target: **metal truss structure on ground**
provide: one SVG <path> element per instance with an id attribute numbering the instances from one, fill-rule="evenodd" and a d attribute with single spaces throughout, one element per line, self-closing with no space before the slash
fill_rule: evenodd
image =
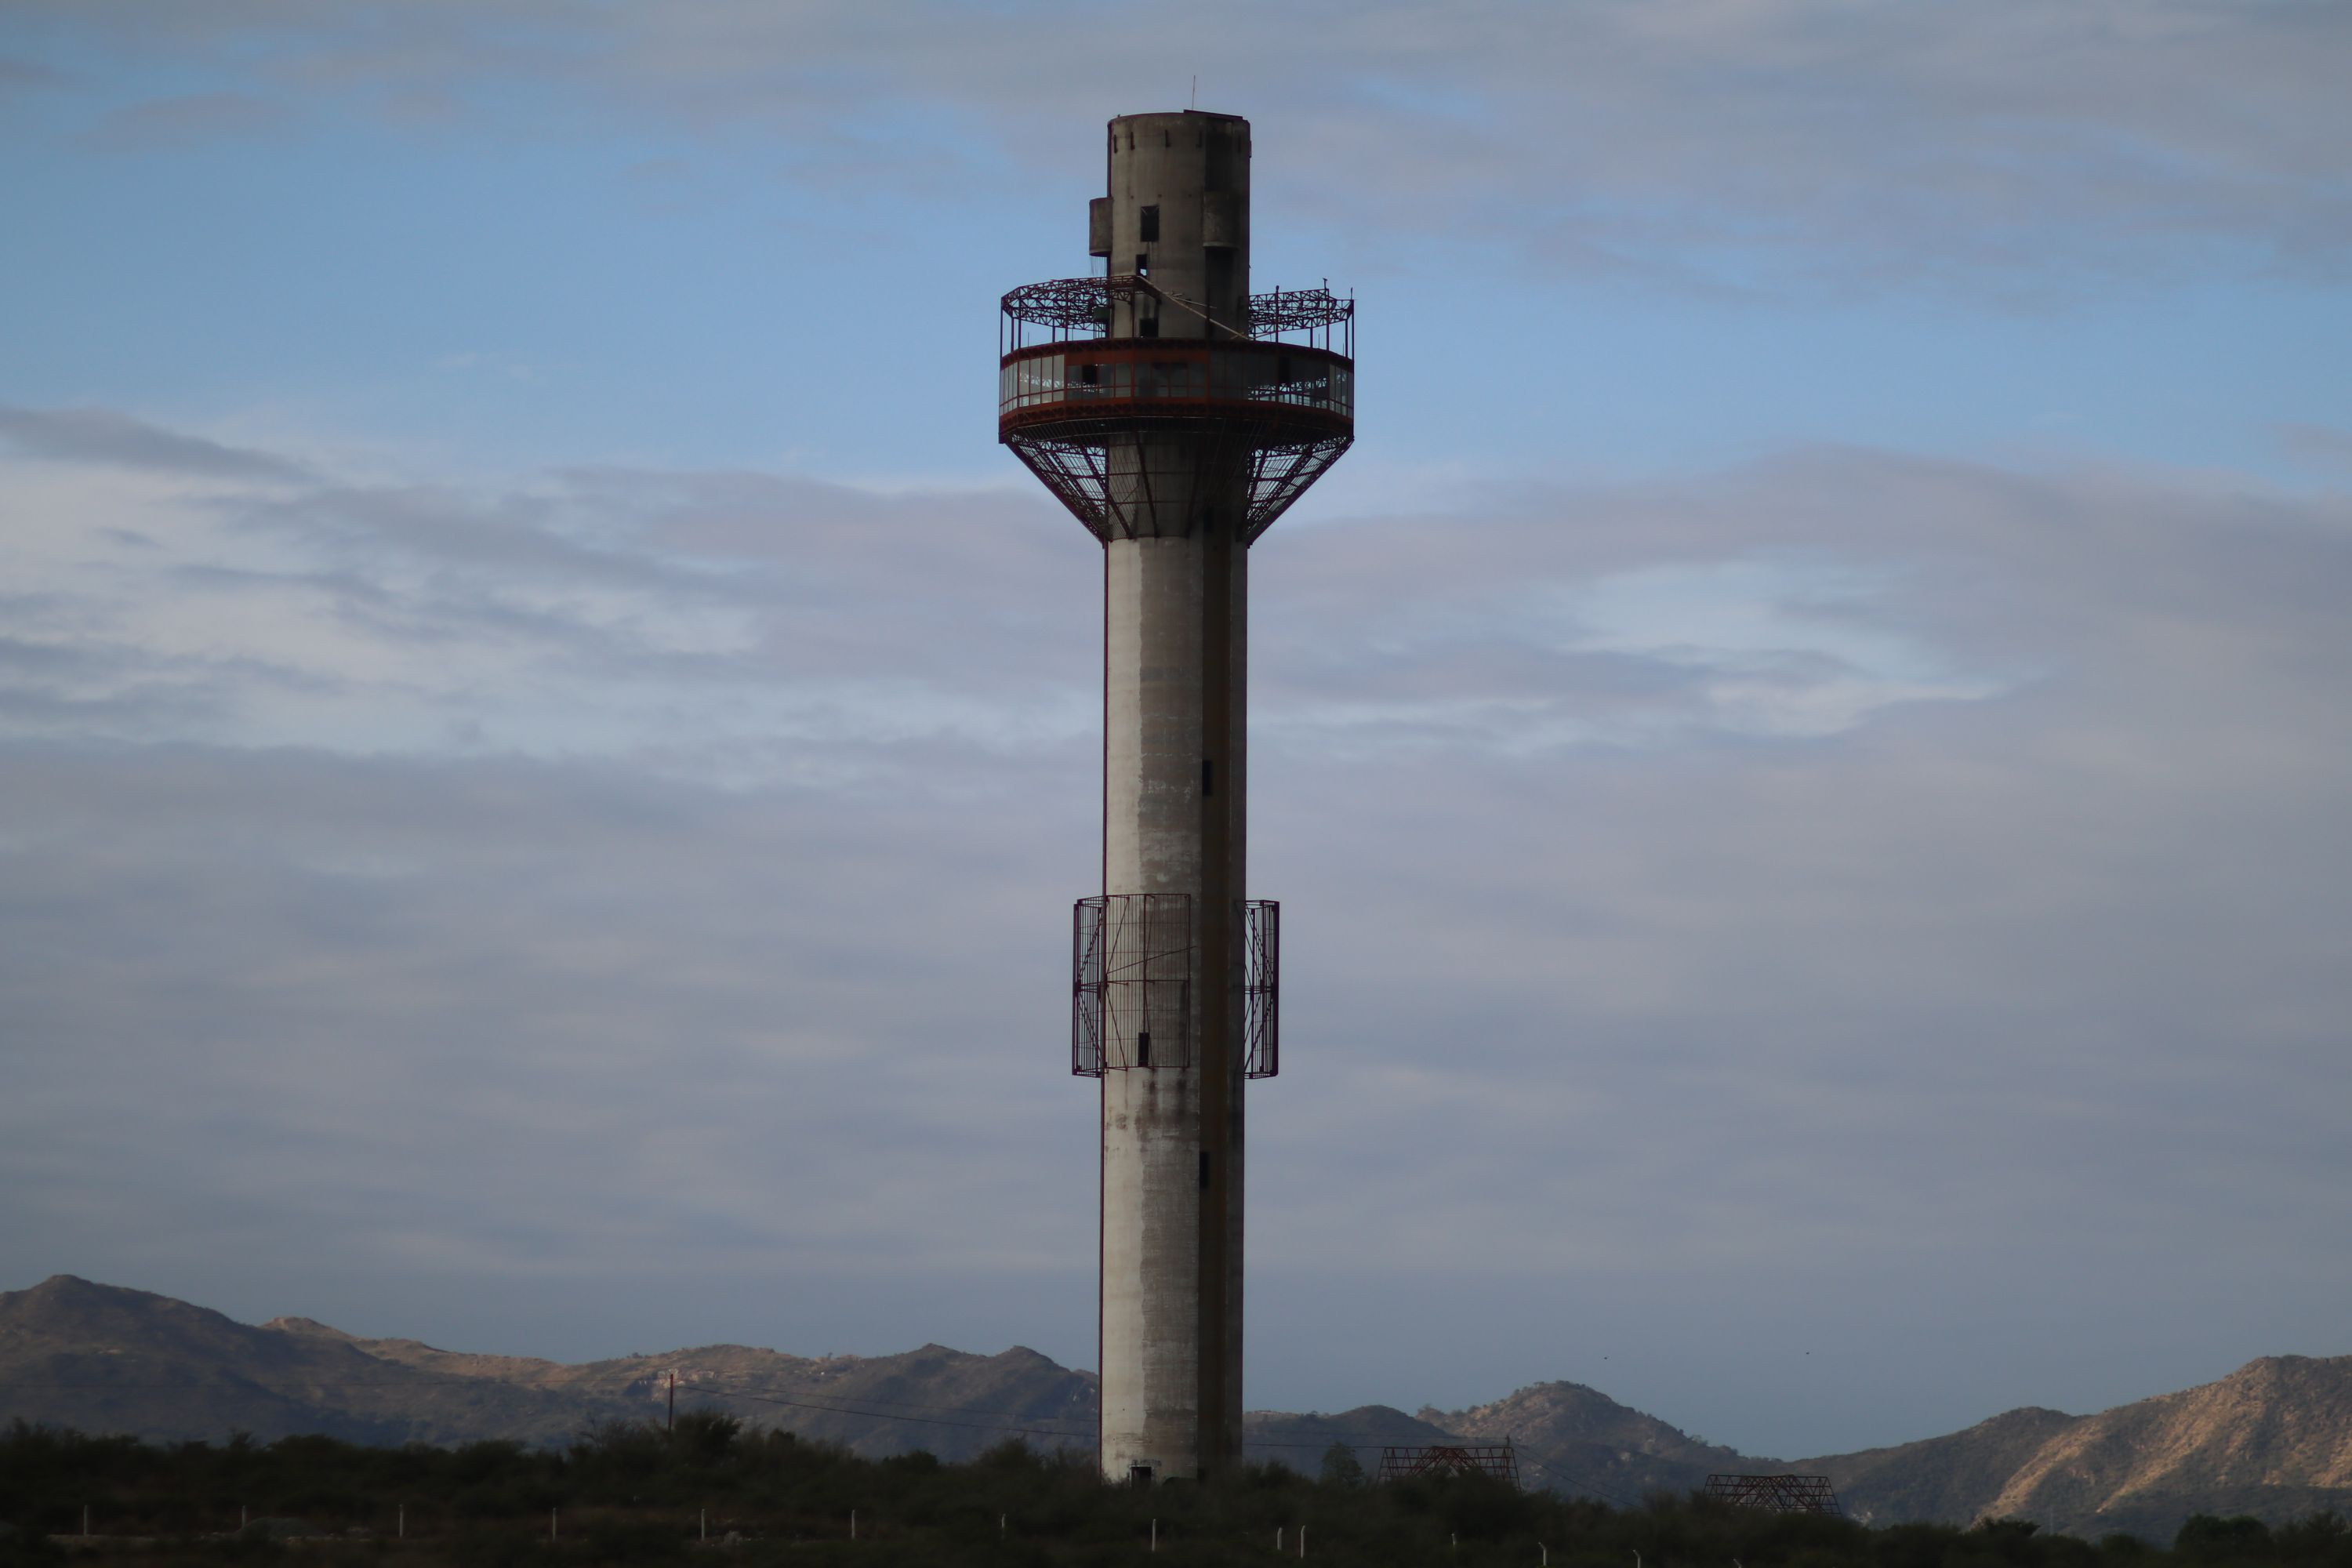
<path id="1" fill-rule="evenodd" d="M 1706 1480 L 1706 1496 L 1738 1507 L 1780 1512 L 1809 1512 L 1842 1516 L 1843 1511 L 1829 1479 L 1822 1476 L 1711 1474 Z"/>
<path id="2" fill-rule="evenodd" d="M 1428 1476 L 1480 1475 L 1517 1486 L 1520 1480 L 1514 1445 L 1507 1443 L 1499 1445 L 1438 1445 L 1384 1447 L 1377 1480 L 1383 1483 Z"/>

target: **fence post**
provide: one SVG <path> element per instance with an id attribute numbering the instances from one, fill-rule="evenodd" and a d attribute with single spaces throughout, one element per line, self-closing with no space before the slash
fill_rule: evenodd
<path id="1" fill-rule="evenodd" d="M 559 1540 L 558 1508 L 551 1507 L 551 1543 Z"/>

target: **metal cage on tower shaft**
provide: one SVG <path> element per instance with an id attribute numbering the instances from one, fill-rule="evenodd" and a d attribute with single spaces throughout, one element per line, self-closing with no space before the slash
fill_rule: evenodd
<path id="1" fill-rule="evenodd" d="M 1097 1078 L 1109 1071 L 1192 1068 L 1193 937 L 1192 900 L 1186 895 L 1118 894 L 1080 899 L 1073 909 L 1072 1073 Z M 1279 1067 L 1278 995 L 1279 906 L 1276 900 L 1242 900 L 1234 933 L 1240 951 L 1233 969 L 1243 1000 L 1243 1071 L 1250 1079 L 1276 1077 Z"/>

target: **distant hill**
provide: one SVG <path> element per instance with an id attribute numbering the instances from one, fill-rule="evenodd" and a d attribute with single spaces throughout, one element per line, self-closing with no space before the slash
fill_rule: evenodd
<path id="1" fill-rule="evenodd" d="M 1680 1492 L 1702 1487 L 1711 1472 L 1778 1468 L 1775 1462 L 1748 1458 L 1727 1447 L 1704 1444 L 1656 1417 L 1632 1409 L 1587 1386 L 1556 1382 L 1529 1385 L 1498 1401 L 1452 1413 L 1424 1408 L 1422 1418 L 1478 1442 L 1515 1441 L 1521 1450 L 1528 1481 L 1559 1489 L 1590 1493 L 1626 1504 L 1638 1504 L 1648 1491 Z"/>
<path id="2" fill-rule="evenodd" d="M 366 1443 L 450 1443 L 487 1437 L 540 1442 L 622 1412 L 618 1404 L 596 1405 L 526 1385 L 396 1365 L 331 1332 L 297 1334 L 236 1323 L 220 1313 L 156 1294 L 101 1285 L 61 1274 L 26 1290 L 0 1294 L 0 1415 L 102 1433 L 121 1432 L 163 1440 L 217 1439 L 239 1430 L 265 1439 L 312 1431 Z"/>
<path id="3" fill-rule="evenodd" d="M 58 1276 L 29 1289 L 0 1294 L 0 1417 L 170 1440 L 319 1432 L 362 1442 L 452 1444 L 488 1437 L 554 1445 L 607 1420 L 659 1416 L 675 1374 L 680 1409 L 713 1407 L 874 1457 L 920 1448 L 957 1460 L 1014 1436 L 1039 1448 L 1092 1447 L 1097 1380 L 1022 1347 L 986 1357 L 933 1345 L 893 1356 L 807 1358 L 733 1344 L 574 1364 L 445 1351 L 408 1339 L 362 1339 L 304 1318 L 280 1318 L 257 1328 L 166 1297 Z M 1335 1415 L 1252 1412 L 1244 1418 L 1248 1456 L 1313 1472 L 1333 1442 L 1347 1444 L 1371 1470 L 1383 1445 L 1515 1441 L 1529 1484 L 1634 1504 L 1651 1490 L 1687 1491 L 1714 1471 L 1827 1474 L 1851 1513 L 1875 1524 L 2014 1515 L 2085 1536 L 2119 1531 L 2168 1541 L 2190 1512 L 2249 1512 L 2275 1522 L 2327 1507 L 2352 1515 L 2352 1358 L 2265 1357 L 2215 1383 L 2081 1417 L 2038 1407 L 2010 1411 L 1960 1432 L 1896 1447 L 1787 1462 L 1739 1455 L 1573 1383 L 1534 1384 L 1497 1401 L 1456 1411 L 1369 1405 Z"/>
<path id="4" fill-rule="evenodd" d="M 2028 1407 L 2004 1413 L 1958 1433 L 1896 1447 L 1796 1462 L 1790 1468 L 1830 1476 L 1849 1512 L 1872 1523 L 1917 1519 L 1961 1521 L 2013 1512 L 1994 1506 L 2005 1485 L 2052 1441 L 2085 1419 L 2046 1408 Z"/>
<path id="5" fill-rule="evenodd" d="M 921 1448 L 959 1459 L 1017 1434 L 1039 1448 L 1093 1445 L 1096 1380 L 1022 1348 L 987 1358 L 933 1345 L 895 1356 L 807 1358 L 727 1344 L 576 1364 L 443 1351 L 410 1339 L 362 1339 L 305 1318 L 280 1318 L 256 1328 L 170 1298 L 58 1275 L 27 1290 L 0 1294 L 0 1417 L 171 1440 L 221 1437 L 238 1430 L 264 1439 L 312 1431 L 368 1443 L 456 1443 L 489 1437 L 555 1445 L 605 1421 L 659 1416 L 675 1375 L 680 1409 L 712 1407 L 874 1456 Z"/>
<path id="6" fill-rule="evenodd" d="M 1368 1474 L 1377 1473 L 1383 1447 L 1425 1445 L 1460 1440 L 1445 1428 L 1385 1405 L 1366 1405 L 1334 1415 L 1253 1411 L 1244 1415 L 1244 1456 L 1251 1460 L 1279 1463 L 1309 1474 L 1318 1473 L 1324 1457 L 1335 1443 L 1349 1446 Z"/>
<path id="7" fill-rule="evenodd" d="M 1949 1437 L 1805 1462 L 1832 1476 L 1854 1512 L 1879 1520 L 2015 1515 L 2085 1536 L 2115 1531 L 2168 1538 L 2189 1512 L 2249 1513 L 2275 1521 L 2325 1508 L 2352 1515 L 2352 1357 L 2288 1357 L 2260 1358 L 2217 1382 L 2080 1417 L 2035 1409 L 2013 1411 Z"/>

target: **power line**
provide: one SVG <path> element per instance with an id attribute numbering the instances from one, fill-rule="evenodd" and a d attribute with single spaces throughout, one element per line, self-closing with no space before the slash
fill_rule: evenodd
<path id="1" fill-rule="evenodd" d="M 758 1394 L 737 1392 L 728 1396 L 769 1404 L 835 1414 L 867 1416 L 871 1418 L 1057 1437 L 1069 1437 L 1082 1435 L 1073 1432 L 989 1423 L 957 1421 L 941 1417 L 929 1417 L 844 1409 Z"/>
<path id="2" fill-rule="evenodd" d="M 823 1392 L 793 1389 L 794 1393 L 815 1398 L 831 1398 L 867 1405 L 893 1405 L 909 1409 L 944 1411 L 971 1415 L 994 1415 L 1018 1420 L 1051 1418 L 1032 1415 L 1024 1411 L 982 1410 L 961 1405 L 901 1400 L 848 1393 L 838 1395 L 829 1395 Z M 752 1397 L 751 1391 L 737 1387 L 711 1387 L 708 1383 L 688 1384 L 689 1392 L 713 1392 L 726 1396 Z M 759 1385 L 772 1390 L 776 1384 Z"/>

